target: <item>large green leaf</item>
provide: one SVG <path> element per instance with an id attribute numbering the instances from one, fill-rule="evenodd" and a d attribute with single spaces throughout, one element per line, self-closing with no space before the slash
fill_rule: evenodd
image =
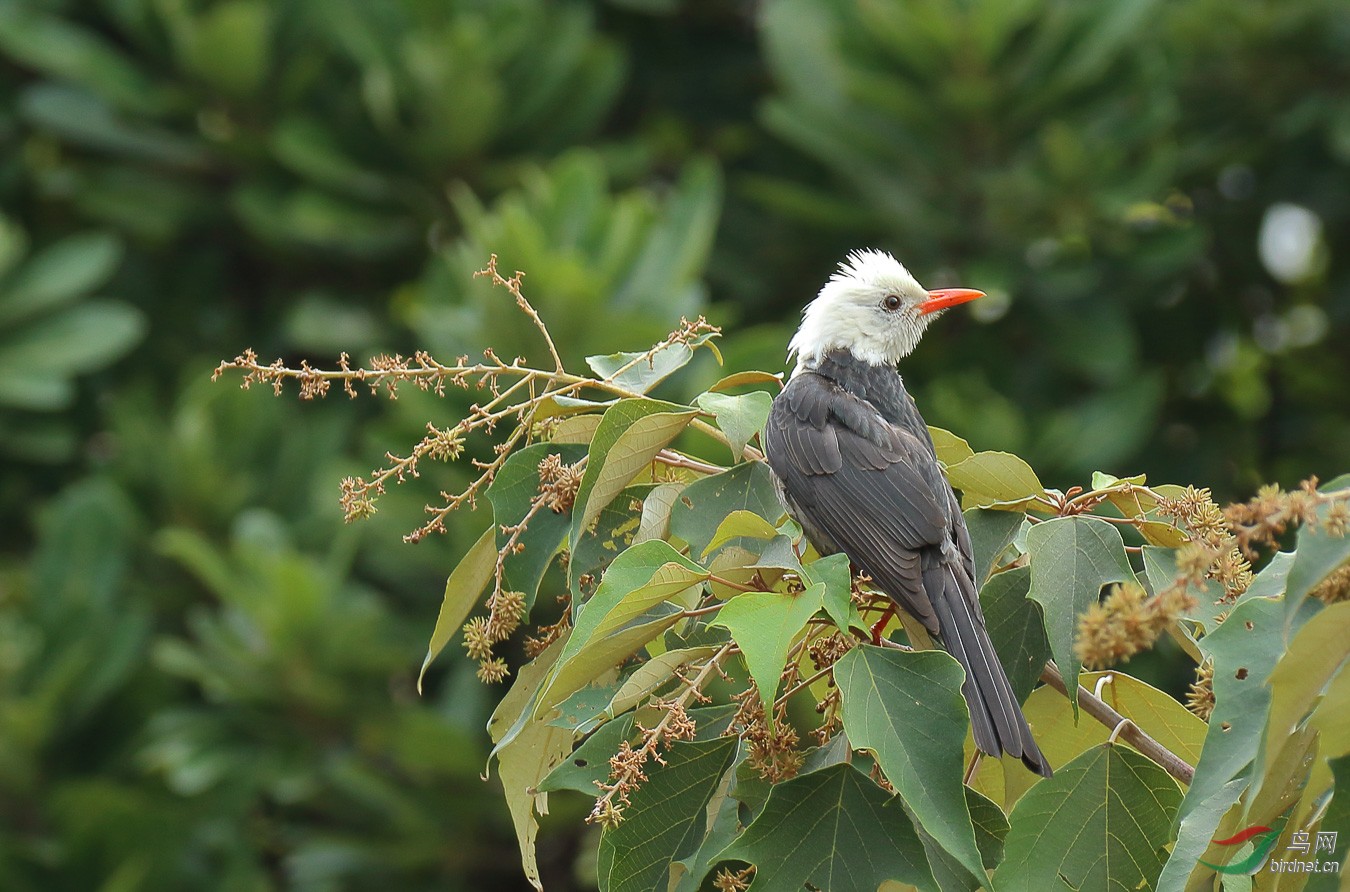
<path id="1" fill-rule="evenodd" d="M 999 506 L 1017 507 L 1032 497 L 1041 495 L 1044 489 L 1035 473 L 1026 462 L 1014 455 L 1003 452 L 980 452 L 947 467 L 947 477 L 952 486 L 961 491 L 963 508 Z"/>
<path id="2" fill-rule="evenodd" d="M 510 536 L 500 528 L 519 523 L 528 513 L 540 487 L 539 463 L 549 454 L 558 455 L 564 464 L 573 464 L 586 454 L 586 448 L 580 445 L 540 443 L 518 450 L 507 459 L 488 488 L 487 495 L 493 508 L 496 531 L 496 548 L 503 548 Z M 567 534 L 571 516 L 544 508 L 536 512 L 517 542 L 525 548 L 506 556 L 503 567 L 505 588 L 525 593 L 527 610 L 532 606 L 544 573 Z"/>
<path id="3" fill-rule="evenodd" d="M 706 828 L 706 806 L 736 754 L 736 738 L 728 737 L 703 742 L 676 742 L 663 756 L 665 764 L 646 767 L 647 778 L 631 795 L 630 804 L 623 810 L 623 821 L 616 827 L 606 829 L 601 836 L 597 867 L 599 888 L 604 892 L 645 892 L 666 888 L 674 862 L 695 852 Z"/>
<path id="4" fill-rule="evenodd" d="M 1135 580 L 1119 531 L 1113 525 L 1100 519 L 1084 516 L 1053 519 L 1036 525 L 1028 531 L 1027 542 L 1031 571 L 1031 585 L 1028 597 L 1042 605 L 1049 644 L 1070 693 L 1069 698 L 1077 714 L 1077 683 L 1081 664 L 1074 651 L 1074 641 L 1079 618 L 1099 598 L 1102 587 L 1109 583 Z"/>
<path id="5" fill-rule="evenodd" d="M 606 410 L 591 442 L 589 459 L 577 493 L 572 534 L 573 541 L 578 541 L 582 533 L 598 518 L 600 513 L 667 444 L 684 429 L 696 414 L 696 410 L 647 399 L 622 400 Z"/>
<path id="6" fill-rule="evenodd" d="M 775 492 L 768 467 L 764 462 L 743 462 L 724 472 L 701 479 L 685 487 L 670 514 L 670 532 L 688 543 L 693 554 L 703 554 L 724 519 L 733 511 L 748 510 L 774 523 L 785 513 Z"/>
<path id="7" fill-rule="evenodd" d="M 622 741 L 634 739 L 636 714 L 630 713 L 606 723 L 596 730 L 538 786 L 538 790 L 548 792 L 565 789 L 593 796 L 597 793 L 596 782 L 605 780 L 610 774 L 609 760 L 618 750 Z M 704 741 L 721 737 L 728 729 L 736 711 L 734 703 L 725 705 L 688 709 L 687 714 L 696 724 L 695 740 Z"/>
<path id="8" fill-rule="evenodd" d="M 1166 859 L 1172 823 L 1182 796 L 1176 782 L 1160 767 L 1129 748 L 1107 744 L 1090 750 L 1026 792 L 1012 811 L 1003 860 L 994 878 L 1000 892 L 1067 890 L 1118 890 L 1126 892 L 1152 887 Z"/>
<path id="9" fill-rule="evenodd" d="M 926 890 L 936 889 L 921 841 L 901 810 L 891 805 L 891 797 L 873 781 L 845 762 L 772 786 L 766 805 L 745 831 L 713 861 L 740 860 L 757 866 L 750 892 L 776 892 L 801 889 L 807 884 L 832 892 L 874 892 L 885 880 L 899 880 Z"/>
<path id="10" fill-rule="evenodd" d="M 1345 710 L 1350 704 L 1350 673 L 1343 669 L 1350 657 L 1350 602 L 1340 602 L 1325 609 L 1298 631 L 1269 675 L 1270 704 L 1260 756 L 1256 764 L 1248 800 L 1251 804 L 1267 789 L 1281 790 L 1302 779 L 1306 765 L 1293 765 L 1297 778 L 1285 777 L 1281 769 L 1292 761 L 1282 753 L 1287 748 L 1301 746 L 1299 730 L 1305 724 L 1319 732 L 1318 751 L 1307 785 L 1305 801 L 1321 793 L 1332 781 L 1326 759 L 1339 757 L 1350 750 L 1350 717 Z"/>
<path id="11" fill-rule="evenodd" d="M 980 601 L 989 634 L 1019 702 L 1025 699 L 1035 687 L 1050 655 L 1041 606 L 1027 597 L 1030 588 L 1031 570 L 1026 567 L 1017 567 L 995 575 L 980 590 Z"/>
<path id="12" fill-rule="evenodd" d="M 1231 780 L 1246 770 L 1258 752 L 1270 703 L 1270 688 L 1265 684 L 1283 648 L 1284 615 L 1283 604 L 1275 600 L 1257 598 L 1239 605 L 1219 627 L 1199 640 L 1200 649 L 1214 661 L 1213 680 L 1215 703 L 1205 741 L 1192 783 L 1180 810 L 1183 819 L 1195 808 L 1217 794 Z"/>
<path id="13" fill-rule="evenodd" d="M 459 629 L 494 574 L 497 556 L 495 531 L 489 527 L 469 549 L 452 571 L 446 582 L 442 603 L 417 680 L 417 686 L 420 694 L 423 678 L 428 667 Z"/>
<path id="14" fill-rule="evenodd" d="M 933 441 L 937 458 L 946 466 L 950 467 L 957 464 L 974 455 L 973 451 L 966 440 L 944 429 L 929 426 L 928 430 Z"/>
<path id="15" fill-rule="evenodd" d="M 752 391 L 738 396 L 709 391 L 698 396 L 695 401 L 696 405 L 715 416 L 717 425 L 728 438 L 733 462 L 741 460 L 746 446 L 755 435 L 761 432 L 767 420 L 773 397 L 766 391 Z"/>
<path id="16" fill-rule="evenodd" d="M 723 606 L 711 624 L 727 628 L 740 649 L 752 678 L 758 688 L 768 721 L 772 723 L 772 705 L 777 695 L 778 682 L 785 665 L 789 648 L 811 617 L 821 608 L 826 585 L 815 584 L 800 593 L 758 592 L 741 594 Z"/>
<path id="17" fill-rule="evenodd" d="M 971 816 L 964 797 L 962 748 L 968 724 L 967 708 L 960 689 L 964 677 L 959 665 L 947 654 L 937 651 L 908 652 L 862 645 L 849 651 L 834 666 L 834 677 L 841 694 L 844 729 L 854 747 L 870 750 L 916 821 L 975 878 L 983 879 L 982 863 L 975 839 Z"/>
<path id="18" fill-rule="evenodd" d="M 628 549 L 611 564 L 594 596 L 582 606 L 578 607 L 568 645 L 541 695 L 541 707 L 555 705 L 662 633 L 680 619 L 681 609 L 663 602 L 700 589 L 707 575 L 703 568 L 684 557 L 662 540 L 652 540 Z M 664 611 L 652 610 L 663 605 L 670 609 Z"/>
<path id="19" fill-rule="evenodd" d="M 1008 819 L 999 805 L 969 787 L 965 787 L 964 793 L 972 818 L 977 843 L 985 870 L 993 870 L 1002 859 L 1004 842 L 1009 829 Z M 926 832 L 921 824 L 916 824 L 915 828 L 924 844 L 930 866 L 939 888 L 947 892 L 958 890 L 976 891 L 985 887 L 986 883 L 972 876 L 957 859 L 946 851 Z M 881 892 L 890 892 L 884 886 Z"/>

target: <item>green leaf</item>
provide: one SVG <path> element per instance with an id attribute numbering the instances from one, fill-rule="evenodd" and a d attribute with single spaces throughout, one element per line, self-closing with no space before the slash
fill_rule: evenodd
<path id="1" fill-rule="evenodd" d="M 648 778 L 632 794 L 621 824 L 602 833 L 597 864 L 598 884 L 602 892 L 646 892 L 667 887 L 672 863 L 694 853 L 706 830 L 706 808 L 736 753 L 736 738 L 728 737 L 706 742 L 675 742 L 663 756 L 666 764 L 647 767 Z"/>
<path id="2" fill-rule="evenodd" d="M 1215 705 L 1193 781 L 1181 806 L 1180 814 L 1183 819 L 1195 808 L 1215 795 L 1234 778 L 1245 771 L 1257 754 L 1270 704 L 1270 690 L 1265 684 L 1283 648 L 1283 606 L 1279 601 L 1257 598 L 1240 604 L 1219 627 L 1199 640 L 1200 649 L 1214 661 L 1213 682 Z"/>
<path id="3" fill-rule="evenodd" d="M 772 727 L 772 705 L 777 695 L 778 682 L 785 665 L 789 648 L 809 620 L 821 607 L 825 589 L 824 584 L 816 584 L 799 593 L 770 592 L 742 593 L 724 605 L 710 625 L 725 627 L 739 646 L 751 676 L 759 691 L 767 719 Z"/>
<path id="4" fill-rule="evenodd" d="M 1328 607 L 1319 613 L 1314 621 L 1305 623 L 1291 641 L 1269 675 L 1270 703 L 1263 742 L 1247 801 L 1254 804 L 1262 791 L 1287 789 L 1291 780 L 1278 773 L 1282 763 L 1288 763 L 1280 757 L 1286 747 L 1300 745 L 1297 732 L 1304 724 L 1323 732 L 1319 740 L 1317 766 L 1307 784 L 1307 794 L 1318 794 L 1331 779 L 1324 759 L 1343 755 L 1350 747 L 1350 719 L 1336 707 L 1350 706 L 1350 674 L 1342 668 L 1350 657 L 1350 602 L 1341 602 Z M 1300 784 L 1306 765 L 1298 764 L 1293 767 L 1298 776 L 1291 781 Z"/>
<path id="5" fill-rule="evenodd" d="M 541 709 L 557 704 L 672 626 L 682 615 L 681 609 L 668 605 L 667 611 L 652 611 L 665 602 L 700 589 L 707 575 L 703 568 L 684 557 L 663 540 L 652 540 L 628 549 L 611 564 L 594 596 L 582 606 L 575 605 L 574 625 L 568 644 L 541 695 Z"/>
<path id="6" fill-rule="evenodd" d="M 773 487 L 769 469 L 765 462 L 743 462 L 724 472 L 706 477 L 686 486 L 670 514 L 670 532 L 690 545 L 691 554 L 703 554 L 725 518 L 733 511 L 746 510 L 773 522 L 783 515 L 784 510 Z"/>
<path id="7" fill-rule="evenodd" d="M 1136 578 L 1125 553 L 1123 539 L 1115 526 L 1103 520 L 1086 516 L 1055 518 L 1036 525 L 1028 531 L 1027 542 L 1031 572 L 1031 587 L 1028 597 L 1042 604 L 1050 647 L 1070 693 L 1069 699 L 1077 716 L 1077 681 L 1081 666 L 1073 647 L 1079 617 L 1099 599 L 1101 588 L 1108 583 L 1132 581 Z"/>
<path id="8" fill-rule="evenodd" d="M 564 650 L 565 638 L 549 645 L 535 660 L 521 668 L 514 683 L 489 720 L 488 729 L 494 744 L 506 800 L 516 832 L 526 879 L 537 889 L 542 889 L 535 852 L 538 823 L 535 814 L 547 814 L 547 793 L 536 792 L 538 786 L 570 753 L 574 736 L 570 729 L 560 729 L 549 724 L 551 713 L 531 718 L 531 706 L 542 682 Z"/>
<path id="9" fill-rule="evenodd" d="M 766 806 L 742 834 L 713 861 L 736 860 L 754 864 L 757 868 L 750 892 L 775 892 L 801 889 L 807 884 L 832 892 L 875 892 L 881 883 L 894 879 L 927 890 L 936 888 L 919 838 L 903 812 L 891 805 L 891 797 L 870 779 L 845 762 L 772 786 Z"/>
<path id="10" fill-rule="evenodd" d="M 746 446 L 755 435 L 761 433 L 768 417 L 773 397 L 765 391 L 754 391 L 738 395 L 730 395 L 708 391 L 698 396 L 695 401 L 696 405 L 715 416 L 717 425 L 728 438 L 733 462 L 741 460 Z"/>
<path id="11" fill-rule="evenodd" d="M 633 509 L 633 502 L 641 504 L 653 487 L 649 484 L 627 487 L 602 510 L 596 521 L 571 543 L 571 552 L 567 567 L 569 587 L 574 599 L 583 600 L 591 595 L 603 574 L 613 560 L 633 542 L 640 524 L 640 509 Z M 581 586 L 583 576 L 590 576 L 590 586 Z"/>
<path id="12" fill-rule="evenodd" d="M 146 320 L 136 308 L 114 301 L 90 300 L 0 334 L 0 403 L 39 411 L 63 408 L 74 394 L 66 380 L 78 374 L 103 367 L 125 354 L 142 338 Z"/>
<path id="13" fill-rule="evenodd" d="M 976 575 L 977 588 L 984 585 L 995 567 L 995 563 L 1014 541 L 1025 519 L 1025 515 L 1017 512 L 974 508 L 964 512 L 964 518 L 971 538 Z"/>
<path id="14" fill-rule="evenodd" d="M 1030 568 L 1016 567 L 992 577 L 980 591 L 980 601 L 989 634 L 1019 702 L 1025 699 L 1035 687 L 1050 654 L 1041 607 L 1027 597 L 1030 587 Z"/>
<path id="15" fill-rule="evenodd" d="M 637 705 L 659 687 L 672 681 L 677 670 L 696 662 L 712 656 L 720 648 L 709 645 L 668 650 L 640 665 L 624 679 L 599 715 L 602 720 L 610 720 Z"/>
<path id="16" fill-rule="evenodd" d="M 452 571 L 446 582 L 442 603 L 417 680 L 418 693 L 422 693 L 422 682 L 428 667 L 460 628 L 494 574 L 497 556 L 495 530 L 489 527 L 469 549 Z"/>
<path id="17" fill-rule="evenodd" d="M 974 455 L 973 451 L 966 440 L 944 429 L 928 426 L 928 430 L 933 441 L 938 460 L 948 467 L 955 465 Z"/>
<path id="18" fill-rule="evenodd" d="M 976 879 L 983 880 L 982 861 L 975 840 L 971 816 L 963 794 L 962 749 L 968 726 L 968 711 L 960 690 L 964 674 L 954 659 L 940 651 L 907 652 L 863 645 L 850 650 L 835 664 L 834 677 L 841 694 L 843 726 L 853 747 L 870 750 L 916 821 Z"/>
<path id="19" fill-rule="evenodd" d="M 761 540 L 771 540 L 779 535 L 778 529 L 760 515 L 746 510 L 736 510 L 727 515 L 719 525 L 700 557 L 705 558 L 711 553 L 729 542 L 746 537 Z"/>
<path id="20" fill-rule="evenodd" d="M 572 790 L 592 797 L 597 795 L 596 781 L 605 781 L 610 775 L 609 759 L 618 751 L 622 742 L 633 738 L 635 717 L 630 713 L 605 724 L 590 734 L 583 743 L 556 767 L 538 786 L 540 792 L 551 792 L 562 790 Z"/>
<path id="21" fill-rule="evenodd" d="M 1179 821 L 1175 844 L 1154 888 L 1163 889 L 1204 888 L 1193 884 L 1198 877 L 1209 877 L 1212 887 L 1214 871 L 1198 862 L 1202 859 L 1214 863 L 1222 863 L 1233 854 L 1231 848 L 1215 844 L 1212 840 L 1226 838 L 1233 834 L 1220 831 L 1226 815 L 1237 814 L 1241 810 L 1232 808 L 1247 788 L 1246 778 L 1233 779 L 1194 807 Z M 1238 826 L 1232 825 L 1228 830 L 1235 830 Z"/>
<path id="22" fill-rule="evenodd" d="M 585 447 L 566 444 L 539 443 L 519 450 L 510 456 L 500 469 L 486 493 L 493 507 L 497 549 L 503 548 L 510 536 L 500 528 L 518 524 L 528 514 L 540 487 L 539 463 L 549 454 L 558 455 L 564 464 L 573 464 L 586 454 Z M 525 593 L 527 613 L 532 606 L 544 573 L 568 533 L 570 516 L 543 508 L 535 513 L 517 542 L 525 548 L 506 557 L 503 564 L 505 588 Z"/>
<path id="23" fill-rule="evenodd" d="M 1327 534 L 1323 525 L 1312 528 L 1305 526 L 1298 528 L 1294 561 L 1288 575 L 1285 603 L 1287 625 L 1292 626 L 1309 592 L 1337 568 L 1350 561 L 1350 535 L 1332 536 Z M 1326 493 L 1350 488 L 1350 475 L 1343 475 L 1319 488 L 1319 492 Z M 1324 523 L 1329 508 L 1327 504 L 1318 507 L 1318 516 Z"/>
<path id="24" fill-rule="evenodd" d="M 952 486 L 961 491 L 963 510 L 975 507 L 1020 507 L 1030 499 L 1043 493 L 1044 489 L 1034 471 L 1020 457 L 1004 452 L 980 452 L 947 467 L 947 477 Z"/>
<path id="25" fill-rule="evenodd" d="M 1008 819 L 999 805 L 967 786 L 964 791 L 968 808 L 971 814 L 977 843 L 986 870 L 993 870 L 1002 859 L 1003 845 L 1009 829 Z M 955 858 L 940 847 L 924 830 L 921 824 L 915 824 L 915 828 L 924 844 L 930 867 L 941 890 L 963 889 L 973 892 L 984 887 L 985 883 L 977 882 Z"/>
<path id="26" fill-rule="evenodd" d="M 816 560 L 801 567 L 807 583 L 824 585 L 823 605 L 826 612 L 840 631 L 846 632 L 852 627 L 867 630 L 866 626 L 852 600 L 852 583 L 851 564 L 846 554 L 836 553 Z"/>
<path id="27" fill-rule="evenodd" d="M 597 376 L 633 393 L 645 394 L 670 375 L 688 363 L 694 352 L 687 344 L 677 342 L 663 347 L 648 359 L 647 352 L 622 352 L 606 355 L 595 355 L 586 357 L 587 364 Z"/>
<path id="28" fill-rule="evenodd" d="M 648 494 L 644 501 L 638 530 L 633 539 L 633 544 L 639 544 L 654 539 L 663 539 L 668 535 L 670 515 L 679 496 L 685 487 L 685 483 L 665 483 L 657 486 Z"/>
<path id="29" fill-rule="evenodd" d="M 1178 786 L 1164 770 L 1145 757 L 1123 746 L 1106 745 L 1090 750 L 1033 787 L 1013 808 L 1004 859 L 994 878 L 1000 892 L 1092 889 L 1127 892 L 1152 886 L 1165 861 L 1172 823 L 1182 796 Z"/>
<path id="30" fill-rule="evenodd" d="M 30 260 L 0 288 L 0 326 L 6 326 L 68 304 L 98 288 L 110 278 L 120 262 L 122 254 L 122 245 L 116 237 L 105 233 L 87 233 L 71 236 L 47 248 Z"/>
<path id="31" fill-rule="evenodd" d="M 1231 611 L 1234 605 L 1222 600 L 1225 590 L 1220 582 L 1206 579 L 1204 592 L 1195 592 L 1193 585 L 1190 589 L 1196 597 L 1197 605 L 1185 614 L 1186 619 L 1199 623 L 1200 627 L 1208 633 L 1219 625 L 1218 617 Z M 1145 544 L 1142 549 L 1146 581 L 1152 593 L 1156 594 L 1171 586 L 1177 577 L 1176 554 L 1174 549 Z"/>
<path id="32" fill-rule="evenodd" d="M 578 541 L 582 533 L 598 518 L 600 513 L 667 444 L 684 429 L 696 414 L 695 410 L 647 399 L 623 400 L 606 410 L 592 440 L 587 465 L 575 500 L 581 511 L 574 511 L 572 539 Z"/>

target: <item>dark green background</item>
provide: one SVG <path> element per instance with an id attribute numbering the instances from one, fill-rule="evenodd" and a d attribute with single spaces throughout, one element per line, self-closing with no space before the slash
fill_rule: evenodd
<path id="1" fill-rule="evenodd" d="M 247 346 L 294 363 L 426 348 L 445 358 L 493 344 L 502 355 L 543 353 L 505 294 L 469 277 L 493 252 L 519 270 L 568 358 L 646 346 L 682 314 L 704 313 L 724 327 L 728 367 L 780 369 L 795 315 L 849 247 L 892 249 L 929 287 L 965 283 L 991 296 L 942 320 L 904 370 L 930 422 L 1028 459 L 1048 485 L 1066 489 L 1098 469 L 1245 496 L 1259 483 L 1343 472 L 1350 452 L 1350 91 L 1350 7 L 1339 0 L 813 2 L 322 0 L 0 0 L 0 636 L 0 888 L 14 890 L 506 889 L 520 887 L 514 840 L 494 782 L 481 782 L 492 700 L 456 655 L 435 666 L 424 698 L 412 686 L 448 570 L 487 518 L 459 517 L 451 535 L 408 547 L 399 536 L 421 522 L 421 505 L 465 478 L 441 466 L 385 497 L 375 520 L 343 526 L 335 485 L 458 416 L 468 398 L 298 402 L 208 381 L 211 367 Z M 549 889 L 588 888 L 593 847 L 582 797 L 555 796 L 539 849 Z M 1276 277 L 1261 260 L 1259 242 L 1292 235 L 1288 204 L 1305 224 L 1308 261 Z M 718 374 L 704 362 L 666 394 L 686 398 Z"/>

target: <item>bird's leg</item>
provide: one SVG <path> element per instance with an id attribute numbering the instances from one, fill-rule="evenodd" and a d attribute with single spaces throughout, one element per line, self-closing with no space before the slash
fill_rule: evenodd
<path id="1" fill-rule="evenodd" d="M 893 602 L 886 607 L 886 608 L 877 622 L 872 625 L 871 630 L 872 644 L 880 646 L 881 642 L 881 638 L 884 628 L 891 618 L 895 615 L 897 605 Z"/>

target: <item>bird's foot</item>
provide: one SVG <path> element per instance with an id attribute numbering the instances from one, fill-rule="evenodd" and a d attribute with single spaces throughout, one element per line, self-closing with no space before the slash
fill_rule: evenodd
<path id="1" fill-rule="evenodd" d="M 871 630 L 872 643 L 877 646 L 881 646 L 882 634 L 886 625 L 896 612 L 896 608 L 893 604 L 887 607 L 877 622 L 871 626 Z"/>

